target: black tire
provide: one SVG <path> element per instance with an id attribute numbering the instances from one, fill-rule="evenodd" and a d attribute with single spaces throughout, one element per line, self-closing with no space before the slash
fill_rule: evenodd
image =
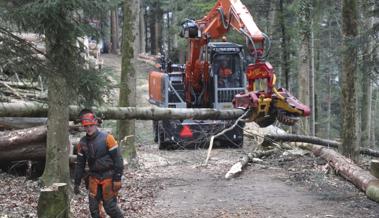
<path id="1" fill-rule="evenodd" d="M 153 127 L 154 141 L 156 143 L 158 143 L 158 121 L 153 121 Z"/>
<path id="2" fill-rule="evenodd" d="M 167 142 L 165 142 L 164 131 L 162 131 L 162 130 L 158 125 L 157 130 L 157 141 L 159 148 L 159 150 L 166 150 L 167 148 Z"/>

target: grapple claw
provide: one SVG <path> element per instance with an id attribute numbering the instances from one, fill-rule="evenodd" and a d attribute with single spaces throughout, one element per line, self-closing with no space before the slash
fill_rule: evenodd
<path id="1" fill-rule="evenodd" d="M 234 108 L 247 109 L 251 110 L 246 120 L 248 122 L 256 122 L 260 127 L 264 127 L 268 126 L 272 124 L 277 120 L 283 124 L 291 126 L 297 123 L 300 117 L 305 117 L 309 115 L 310 111 L 309 107 L 303 104 L 292 95 L 285 89 L 281 88 L 282 89 L 277 90 L 276 89 L 272 95 L 267 95 L 265 92 L 259 91 L 237 94 L 233 100 L 233 104 Z"/>

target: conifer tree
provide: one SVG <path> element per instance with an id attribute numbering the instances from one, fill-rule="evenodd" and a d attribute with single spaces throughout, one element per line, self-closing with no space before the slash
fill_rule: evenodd
<path id="1" fill-rule="evenodd" d="M 100 17 L 106 13 L 111 2 L 107 1 L 75 0 L 38 1 L 14 0 L 6 3 L 1 2 L 0 7 L 0 14 L 3 21 L 1 25 L 1 29 L 8 34 L 1 33 L 2 37 L 7 39 L 14 37 L 13 31 L 17 28 L 18 32 L 32 32 L 45 37 L 46 54 L 45 55 L 46 61 L 41 61 L 35 65 L 43 65 L 45 76 L 48 82 L 48 102 L 49 107 L 48 116 L 48 127 L 45 170 L 41 179 L 43 185 L 49 186 L 54 183 L 63 183 L 70 184 L 69 175 L 68 152 L 69 143 L 68 138 L 68 126 L 69 114 L 68 107 L 73 96 L 77 96 L 76 100 L 86 100 L 91 96 L 97 96 L 97 100 L 101 101 L 102 96 L 99 84 L 104 87 L 105 82 L 104 78 L 85 68 L 83 57 L 81 55 L 81 47 L 78 41 L 79 38 L 89 34 L 95 34 L 96 30 L 91 27 L 88 20 L 95 17 L 93 15 Z M 25 61 L 30 54 L 27 55 L 13 51 L 6 47 L 3 47 L 5 51 L 13 54 L 16 58 L 25 56 Z M 62 211 L 55 211 L 53 209 L 48 217 L 55 217 Z M 23 40 L 18 38 L 16 41 L 20 42 L 21 47 L 27 43 Z M 83 87 L 86 92 L 79 95 Z M 53 207 L 54 201 L 49 206 Z M 28 50 L 24 48 L 18 51 Z"/>

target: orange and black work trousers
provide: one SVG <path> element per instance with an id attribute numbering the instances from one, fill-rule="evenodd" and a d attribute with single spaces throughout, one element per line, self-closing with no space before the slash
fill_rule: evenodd
<path id="1" fill-rule="evenodd" d="M 100 179 L 90 176 L 89 179 L 89 207 L 92 218 L 100 218 L 99 202 L 100 204 L 101 200 L 106 213 L 112 218 L 121 218 L 123 217 L 122 213 L 120 209 L 117 205 L 117 192 L 113 192 L 113 185 L 112 178 Z"/>

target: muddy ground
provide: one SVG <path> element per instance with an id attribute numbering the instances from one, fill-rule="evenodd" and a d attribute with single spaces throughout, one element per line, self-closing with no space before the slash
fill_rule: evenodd
<path id="1" fill-rule="evenodd" d="M 248 217 L 260 217 L 264 218 L 273 217 L 379 217 L 379 204 L 367 199 L 362 192 L 329 169 L 325 161 L 310 154 L 296 155 L 281 152 L 272 156 L 264 158 L 262 163 L 248 165 L 242 174 L 231 180 L 224 179 L 225 174 L 230 168 L 241 156 L 254 147 L 255 141 L 245 140 L 243 149 L 213 149 L 208 166 L 203 165 L 207 151 L 202 149 L 167 151 L 158 151 L 158 145 L 153 142 L 152 125 L 151 121 L 136 121 L 137 128 L 136 135 L 139 163 L 138 169 L 127 169 L 123 181 L 124 187 L 120 193 L 119 200 L 126 217 Z M 35 217 L 39 189 L 36 181 L 26 180 L 22 177 L 16 177 L 0 172 L 0 217 Z M 153 67 L 142 62 L 136 62 L 139 106 L 147 106 L 147 72 Z M 82 195 L 74 196 L 71 203 L 73 217 L 88 217 L 86 190 L 82 186 Z M 104 58 L 107 65 L 113 67 L 118 73 L 120 57 L 107 54 Z"/>

